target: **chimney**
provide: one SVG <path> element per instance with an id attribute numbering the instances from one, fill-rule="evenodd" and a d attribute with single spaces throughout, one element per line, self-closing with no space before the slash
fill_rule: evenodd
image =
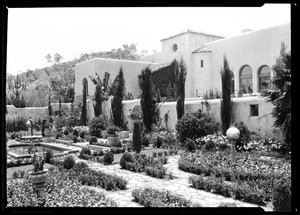
<path id="1" fill-rule="evenodd" d="M 253 30 L 251 29 L 244 29 L 240 32 L 243 34 L 244 33 L 251 32 Z"/>

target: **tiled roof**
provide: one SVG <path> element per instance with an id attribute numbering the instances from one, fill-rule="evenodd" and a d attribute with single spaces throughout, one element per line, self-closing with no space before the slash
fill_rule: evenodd
<path id="1" fill-rule="evenodd" d="M 209 33 L 202 32 L 196 31 L 194 31 L 190 29 L 188 29 L 188 30 L 172 36 L 165 38 L 159 41 L 161 41 L 161 42 L 168 39 L 184 34 L 189 32 L 199 34 L 211 36 L 215 37 L 224 38 L 226 38 L 222 36 Z"/>
<path id="2" fill-rule="evenodd" d="M 191 53 L 199 53 L 208 52 L 212 52 L 212 51 L 206 48 L 201 48 L 197 49 Z"/>

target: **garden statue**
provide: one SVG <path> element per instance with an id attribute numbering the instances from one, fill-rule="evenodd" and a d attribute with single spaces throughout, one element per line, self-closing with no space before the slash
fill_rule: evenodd
<path id="1" fill-rule="evenodd" d="M 226 136 L 228 139 L 231 145 L 231 159 L 232 163 L 234 163 L 236 159 L 236 141 L 239 139 L 240 135 L 240 131 L 235 127 L 230 127 L 226 132 Z"/>
<path id="2" fill-rule="evenodd" d="M 31 132 L 31 136 L 33 136 L 33 123 L 31 117 L 30 117 L 28 121 L 27 120 L 26 124 L 30 130 Z"/>

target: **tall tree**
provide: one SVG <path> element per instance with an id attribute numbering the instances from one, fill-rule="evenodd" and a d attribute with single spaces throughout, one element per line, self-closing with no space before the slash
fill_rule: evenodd
<path id="1" fill-rule="evenodd" d="M 274 127 L 281 129 L 286 145 L 290 148 L 291 138 L 291 53 L 286 51 L 286 47 L 284 43 L 282 43 L 281 46 L 280 56 L 276 60 L 276 64 L 271 68 L 274 72 L 274 77 L 270 80 L 272 88 L 262 92 L 262 96 L 266 97 L 270 103 L 271 102 L 275 106 L 272 111 L 272 116 L 275 118 Z"/>
<path id="2" fill-rule="evenodd" d="M 155 122 L 155 112 L 154 91 L 154 87 L 152 81 L 151 75 L 151 71 L 149 67 L 146 67 L 146 68 L 142 70 L 141 75 L 138 76 L 138 80 L 139 86 L 141 90 L 141 97 L 140 102 L 143 115 L 143 122 L 146 128 L 146 132 L 150 132 L 152 124 Z"/>
<path id="3" fill-rule="evenodd" d="M 112 85 L 112 91 L 113 97 L 111 105 L 112 111 L 112 118 L 115 125 L 119 127 L 123 127 L 123 120 L 122 101 L 124 97 L 126 89 L 125 88 L 125 82 L 122 69 L 121 67 L 119 73 L 114 82 Z"/>
<path id="4" fill-rule="evenodd" d="M 83 94 L 82 92 L 83 96 L 82 104 L 81 117 L 81 124 L 85 126 L 86 126 L 87 122 L 87 102 L 86 104 L 87 96 L 87 80 L 88 79 L 84 78 L 82 83 L 83 85 Z"/>
<path id="5" fill-rule="evenodd" d="M 179 64 L 176 60 L 175 69 L 175 76 L 176 94 L 176 98 L 177 102 L 176 107 L 177 113 L 177 117 L 178 121 L 184 114 L 184 109 L 185 91 L 185 83 L 187 72 L 187 68 L 182 58 L 181 59 Z"/>
<path id="6" fill-rule="evenodd" d="M 96 72 L 96 79 L 91 76 L 89 76 L 89 77 L 94 84 L 96 85 L 94 97 L 95 102 L 93 106 L 94 106 L 94 113 L 95 117 L 99 117 L 101 115 L 102 111 L 102 82 L 98 74 Z"/>
<path id="7" fill-rule="evenodd" d="M 233 74 L 229 67 L 227 59 L 225 55 L 224 54 L 223 61 L 223 68 L 221 68 L 221 72 L 222 92 L 222 96 L 220 100 L 221 102 L 221 117 L 223 133 L 225 136 L 227 130 L 230 126 L 232 114 L 232 110 L 231 91 L 231 84 L 232 74 Z"/>

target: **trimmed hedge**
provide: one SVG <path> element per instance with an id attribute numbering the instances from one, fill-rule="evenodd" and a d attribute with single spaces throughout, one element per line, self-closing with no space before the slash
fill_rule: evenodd
<path id="1" fill-rule="evenodd" d="M 163 191 L 157 189 L 149 188 L 145 187 L 147 188 L 139 188 L 132 191 L 132 195 L 134 199 L 133 201 L 137 202 L 142 205 L 146 207 L 200 207 L 202 206 L 198 203 L 192 203 L 191 201 L 184 198 L 178 195 L 172 194 L 171 192 L 163 190 Z"/>

